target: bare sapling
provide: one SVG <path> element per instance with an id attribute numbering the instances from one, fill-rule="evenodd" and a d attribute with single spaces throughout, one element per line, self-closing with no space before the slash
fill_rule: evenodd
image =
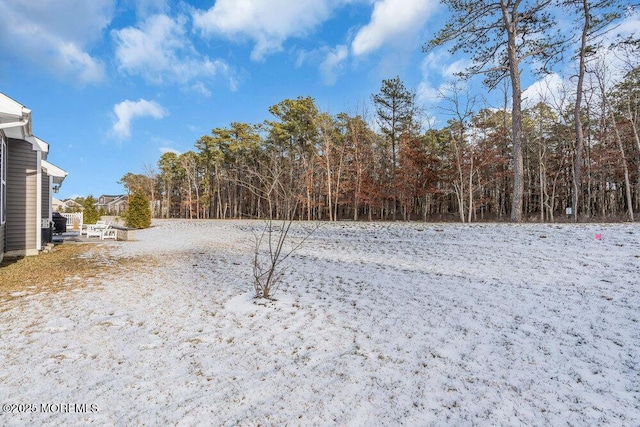
<path id="1" fill-rule="evenodd" d="M 256 298 L 261 299 L 272 299 L 285 273 L 284 263 L 296 250 L 300 248 L 319 226 L 306 230 L 301 240 L 293 245 L 289 245 L 289 233 L 297 213 L 299 194 L 295 193 L 296 188 L 292 186 L 286 169 L 282 168 L 281 159 L 278 153 L 274 151 L 263 162 L 259 160 L 261 173 L 247 168 L 243 176 L 251 178 L 238 183 L 256 196 L 264 203 L 266 212 L 265 226 L 261 230 L 254 232 L 252 265 L 253 273 L 253 285 Z"/>
<path id="2" fill-rule="evenodd" d="M 288 218 L 283 219 L 280 224 L 275 224 L 272 218 L 268 219 L 261 231 L 254 233 L 253 284 L 256 296 L 256 298 L 273 299 L 274 294 L 276 293 L 286 270 L 286 266 L 283 264 L 294 252 L 300 248 L 319 226 L 318 225 L 306 230 L 302 238 L 297 243 L 290 247 L 286 247 L 289 239 L 289 234 L 293 221 L 293 215 Z"/>

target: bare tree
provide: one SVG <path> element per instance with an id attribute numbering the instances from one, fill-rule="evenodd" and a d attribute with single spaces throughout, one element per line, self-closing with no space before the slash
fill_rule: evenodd
<path id="1" fill-rule="evenodd" d="M 624 64 L 625 76 L 623 80 L 616 85 L 616 90 L 613 95 L 617 108 L 631 129 L 636 149 L 636 207 L 640 209 L 640 58 L 639 60 L 640 46 L 623 44 L 620 46 L 620 52 L 617 56 Z"/>
<path id="2" fill-rule="evenodd" d="M 300 248 L 315 231 L 319 227 L 319 223 L 304 232 L 303 236 L 296 244 L 288 245 L 294 215 L 293 214 L 276 224 L 272 218 L 267 219 L 261 231 L 254 233 L 253 279 L 253 286 L 256 298 L 272 299 L 278 289 L 286 270 L 284 263 L 296 250 Z"/>
<path id="3" fill-rule="evenodd" d="M 299 192 L 288 185 L 288 172 L 283 163 L 287 160 L 276 149 L 263 157 L 255 159 L 255 168 L 246 168 L 242 174 L 246 178 L 235 183 L 245 188 L 267 206 L 264 225 L 261 230 L 254 233 L 252 266 L 253 278 L 252 283 L 256 298 L 272 299 L 285 273 L 284 263 L 313 233 L 318 228 L 319 224 L 303 233 L 303 238 L 293 245 L 289 246 L 289 235 L 298 211 Z"/>
<path id="4" fill-rule="evenodd" d="M 471 220 L 471 213 L 473 201 L 473 154 L 467 142 L 467 126 L 469 121 L 473 115 L 476 101 L 475 97 L 464 97 L 464 89 L 459 82 L 455 82 L 447 86 L 446 90 L 439 93 L 439 97 L 448 104 L 444 109 L 452 118 L 449 122 L 451 148 L 456 169 L 456 176 L 453 180 L 454 189 L 459 208 L 459 213 L 461 222 L 465 223 L 465 213 L 468 207 L 469 223 Z M 470 167 L 467 177 L 466 165 L 468 158 L 470 161 Z M 468 196 L 468 205 L 465 204 L 465 200 Z"/>
<path id="5" fill-rule="evenodd" d="M 443 0 L 451 12 L 449 20 L 438 34 L 424 47 L 424 51 L 453 42 L 450 52 L 460 51 L 472 54 L 473 65 L 463 74 L 467 77 L 483 73 L 486 77 L 485 83 L 492 89 L 505 78 L 510 78 L 512 99 L 512 119 L 513 169 L 514 173 L 511 218 L 515 223 L 523 220 L 524 172 L 522 138 L 522 97 L 521 80 L 522 66 L 527 61 L 537 60 L 543 69 L 557 47 L 550 29 L 555 25 L 549 12 L 552 0 Z"/>
<path id="6" fill-rule="evenodd" d="M 345 147 L 344 138 L 340 128 L 340 123 L 335 119 L 329 115 L 323 113 L 317 118 L 320 137 L 320 153 L 318 153 L 318 159 L 322 165 L 326 180 L 327 208 L 329 221 L 333 221 L 337 220 L 341 189 L 341 183 L 343 176 L 343 169 L 345 161 Z"/>
<path id="7" fill-rule="evenodd" d="M 634 217 L 629 169 L 626 153 L 619 129 L 615 114 L 608 95 L 608 87 L 606 77 L 609 73 L 603 59 L 594 69 L 594 74 L 598 82 L 601 93 L 602 100 L 605 117 L 608 116 L 612 127 L 613 133 L 620 155 L 620 159 L 623 169 L 625 185 L 625 193 L 627 205 L 627 210 L 630 221 L 634 222 Z"/>
<path id="8" fill-rule="evenodd" d="M 145 164 L 143 168 L 146 179 L 146 186 L 145 190 L 149 197 L 150 206 L 151 208 L 152 218 L 158 217 L 159 215 L 158 203 L 156 199 L 156 193 L 158 182 L 158 174 L 154 167 L 149 164 Z"/>
<path id="9" fill-rule="evenodd" d="M 185 184 L 187 191 L 187 199 L 188 213 L 190 220 L 194 217 L 193 212 L 194 204 L 193 197 L 195 192 L 195 208 L 196 218 L 200 219 L 200 194 L 199 190 L 200 184 L 198 181 L 198 156 L 192 151 L 188 151 L 188 152 L 181 154 L 178 159 L 182 168 L 185 170 Z"/>

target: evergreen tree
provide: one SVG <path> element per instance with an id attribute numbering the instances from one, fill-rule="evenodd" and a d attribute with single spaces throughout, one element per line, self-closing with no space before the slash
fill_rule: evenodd
<path id="1" fill-rule="evenodd" d="M 397 201 L 397 194 L 396 171 L 398 167 L 398 154 L 401 136 L 413 134 L 417 127 L 415 123 L 416 110 L 415 99 L 415 94 L 408 90 L 404 85 L 399 77 L 392 78 L 394 79 L 383 80 L 381 89 L 379 94 L 375 94 L 372 98 L 376 108 L 376 112 L 380 128 L 388 143 L 391 149 L 391 164 L 390 173 L 391 185 L 390 192 L 393 199 L 392 213 L 394 221 L 396 219 Z"/>
<path id="2" fill-rule="evenodd" d="M 129 227 L 138 229 L 147 228 L 151 225 L 151 212 L 148 198 L 141 192 L 136 192 L 129 197 L 129 206 L 124 215 L 126 227 Z"/>
<path id="3" fill-rule="evenodd" d="M 94 224 L 100 219 L 100 215 L 96 207 L 96 202 L 95 198 L 91 195 L 90 195 L 84 200 L 83 205 L 84 208 L 83 213 L 83 222 L 86 224 Z"/>
<path id="4" fill-rule="evenodd" d="M 394 79 L 383 80 L 381 89 L 379 94 L 375 94 L 372 98 L 376 108 L 376 112 L 378 120 L 382 133 L 387 137 L 391 147 L 392 166 L 393 172 L 398 165 L 397 158 L 400 137 L 402 133 L 411 130 L 414 123 L 416 113 L 415 98 L 415 94 L 409 91 L 404 85 L 399 77 L 392 78 Z"/>

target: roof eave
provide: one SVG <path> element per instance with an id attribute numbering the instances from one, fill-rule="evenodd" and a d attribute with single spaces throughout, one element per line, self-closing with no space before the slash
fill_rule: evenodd
<path id="1" fill-rule="evenodd" d="M 41 164 L 43 169 L 47 174 L 53 178 L 53 183 L 56 188 L 54 188 L 54 191 L 57 191 L 68 174 L 67 172 L 60 168 L 45 160 L 42 160 Z"/>

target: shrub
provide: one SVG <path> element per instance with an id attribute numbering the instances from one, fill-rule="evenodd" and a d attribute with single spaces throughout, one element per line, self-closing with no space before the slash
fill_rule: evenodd
<path id="1" fill-rule="evenodd" d="M 129 196 L 129 205 L 127 210 L 124 214 L 125 223 L 127 227 L 135 228 L 137 229 L 148 228 L 151 224 L 151 212 L 148 198 L 142 193 L 137 192 Z"/>
<path id="2" fill-rule="evenodd" d="M 86 224 L 94 224 L 100 219 L 100 215 L 97 210 L 95 204 L 96 206 L 96 201 L 91 194 L 84 200 L 83 205 L 84 208 L 83 213 L 83 222 Z"/>
<path id="3" fill-rule="evenodd" d="M 254 240 L 253 277 L 254 275 L 253 287 L 255 292 L 256 298 L 273 299 L 273 296 L 278 289 L 280 282 L 284 276 L 283 262 L 305 243 L 308 238 L 318 229 L 320 223 L 309 229 L 305 230 L 305 234 L 302 239 L 297 242 L 292 248 L 285 250 L 285 245 L 288 241 L 290 229 L 293 223 L 293 214 L 291 214 L 290 219 L 283 220 L 281 226 L 274 226 L 272 218 L 268 219 L 262 231 L 254 233 Z"/>

